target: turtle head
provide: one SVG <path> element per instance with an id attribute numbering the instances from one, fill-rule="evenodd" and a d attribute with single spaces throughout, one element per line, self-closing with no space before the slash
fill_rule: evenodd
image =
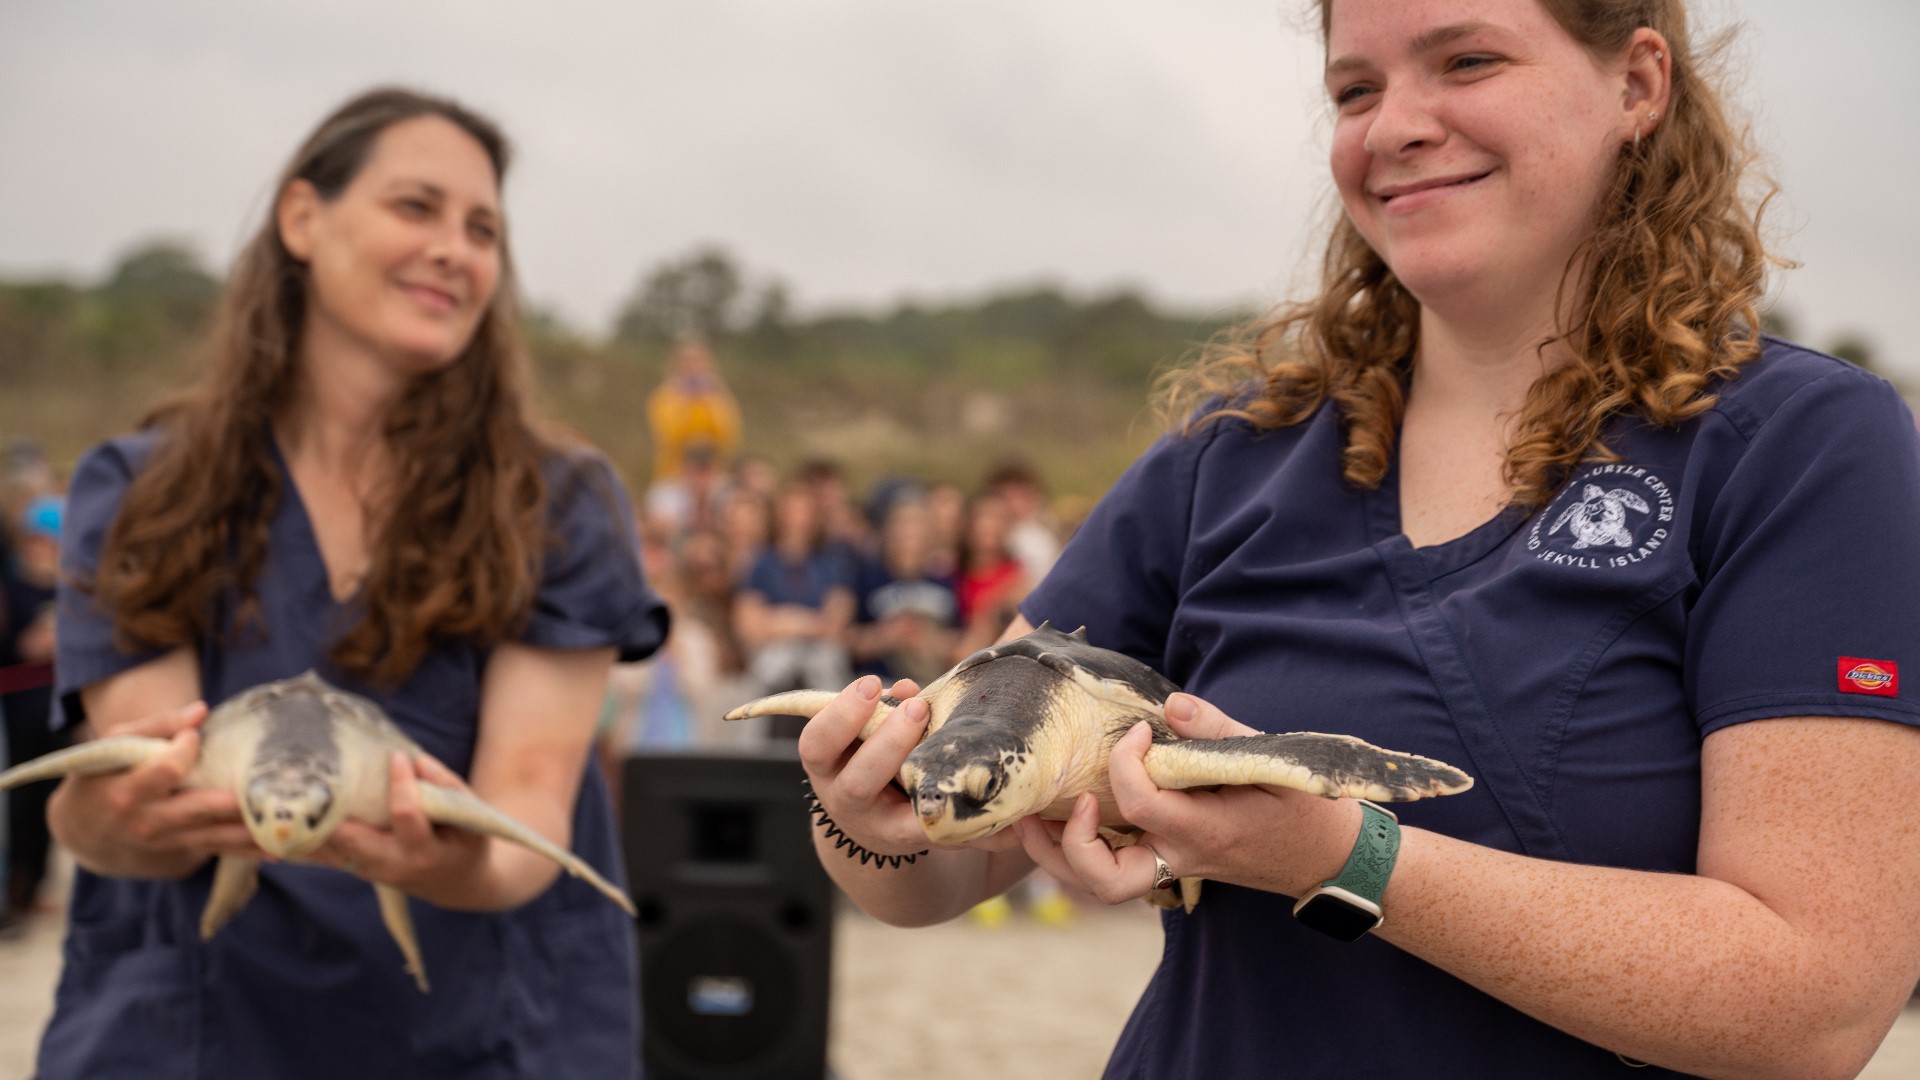
<path id="1" fill-rule="evenodd" d="M 1029 747 L 1024 739 L 1002 732 L 964 729 L 968 726 L 949 723 L 927 738 L 906 757 L 900 778 L 929 838 L 936 843 L 963 843 L 993 834 L 1040 807 L 1033 805 Z"/>
<path id="2" fill-rule="evenodd" d="M 290 765 L 280 764 L 256 770 L 249 778 L 243 802 L 244 817 L 250 833 L 262 849 L 279 858 L 295 858 L 311 852 L 324 842 L 333 824 L 329 814 L 335 801 L 332 786 L 325 777 Z"/>

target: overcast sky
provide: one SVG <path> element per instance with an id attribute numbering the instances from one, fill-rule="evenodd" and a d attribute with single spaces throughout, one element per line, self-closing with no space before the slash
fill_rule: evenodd
<path id="1" fill-rule="evenodd" d="M 241 0 L 0 0 L 0 277 L 101 275 L 130 244 L 160 236 L 188 241 L 220 268 L 264 209 L 267 183 L 304 133 L 339 100 L 375 82 L 398 82 L 451 94 L 501 120 L 521 152 L 506 195 L 523 280 L 532 299 L 589 333 L 602 333 L 644 269 L 702 243 L 721 243 L 752 271 L 782 277 L 803 309 L 977 296 L 996 287 L 1051 279 L 1083 293 L 1128 284 L 1163 302 L 1202 308 L 1272 300 L 1298 282 L 1329 195 L 1324 164 L 1328 119 L 1304 0 L 558 0 L 341 0 L 299 5 Z M 1694 9 L 1709 27 L 1742 22 L 1739 96 L 1775 158 L 1782 251 L 1806 264 L 1785 277 L 1783 300 L 1811 344 L 1859 334 L 1899 373 L 1920 380 L 1920 347 L 1897 321 L 1920 304 L 1920 140 L 1910 91 L 1920 9 L 1912 0 L 1709 0 Z"/>

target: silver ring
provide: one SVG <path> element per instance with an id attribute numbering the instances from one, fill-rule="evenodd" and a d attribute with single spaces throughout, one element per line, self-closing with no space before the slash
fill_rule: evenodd
<path id="1" fill-rule="evenodd" d="M 1151 846 L 1142 842 L 1137 845 L 1145 848 L 1155 861 L 1155 872 L 1151 887 L 1155 890 L 1163 890 L 1171 888 L 1178 878 L 1169 864 Z"/>

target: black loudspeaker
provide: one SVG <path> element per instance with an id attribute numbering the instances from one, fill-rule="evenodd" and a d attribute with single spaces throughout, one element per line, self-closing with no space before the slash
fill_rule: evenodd
<path id="1" fill-rule="evenodd" d="M 623 844 L 631 893 L 638 911 L 643 1056 L 651 1080 L 819 1080 L 826 1075 L 834 887 L 815 857 L 802 782 L 806 776 L 791 744 L 745 753 L 658 751 L 628 757 L 623 775 Z"/>

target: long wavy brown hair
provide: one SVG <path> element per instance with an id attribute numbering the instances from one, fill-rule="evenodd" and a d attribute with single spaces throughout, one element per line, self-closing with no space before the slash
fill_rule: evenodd
<path id="1" fill-rule="evenodd" d="M 1667 38 L 1673 85 L 1665 117 L 1649 137 L 1624 147 L 1593 232 L 1570 264 L 1556 300 L 1558 338 L 1570 360 L 1535 381 L 1515 421 L 1504 470 L 1514 504 L 1543 505 L 1578 461 L 1614 457 L 1600 437 L 1610 419 L 1634 409 L 1653 425 L 1675 425 L 1712 407 L 1714 381 L 1731 375 L 1760 352 L 1758 311 L 1770 262 L 1759 221 L 1774 187 L 1751 168 L 1756 158 L 1750 134 L 1732 121 L 1708 71 L 1727 49 L 1726 37 L 1703 49 L 1691 44 L 1683 0 L 1538 0 L 1560 25 L 1595 57 L 1619 56 L 1637 28 L 1649 27 Z M 1188 432 L 1230 416 L 1266 430 L 1301 423 L 1332 399 L 1347 429 L 1343 476 L 1356 487 L 1376 488 L 1390 468 L 1418 337 L 1420 306 L 1342 212 L 1327 239 L 1319 296 L 1280 307 L 1211 344 L 1192 363 L 1161 378 L 1157 396 L 1163 423 Z M 1330 27 L 1332 0 L 1317 0 L 1323 42 Z"/>
<path id="2" fill-rule="evenodd" d="M 335 642 L 331 658 L 341 669 L 384 683 L 399 682 L 439 639 L 497 640 L 521 624 L 530 610 L 545 540 L 543 460 L 563 439 L 534 416 L 514 279 L 503 234 L 499 285 L 471 340 L 454 363 L 414 381 L 385 420 L 384 434 L 396 472 L 373 520 L 369 571 L 353 609 L 358 617 Z M 142 425 L 160 432 L 155 449 L 125 494 L 89 588 L 112 619 L 122 646 L 181 647 L 261 631 L 256 583 L 268 559 L 268 528 L 286 494 L 271 427 L 294 396 L 309 285 L 307 268 L 285 248 L 272 209 L 232 266 L 210 339 L 210 367 L 197 383 L 154 408 Z M 308 136 L 279 177 L 271 207 L 294 180 L 309 181 L 324 201 L 337 198 L 358 174 L 382 131 L 399 122 L 430 115 L 445 118 L 475 138 L 503 182 L 510 149 L 497 125 L 452 101 L 398 88 L 380 88 L 343 103 Z"/>

